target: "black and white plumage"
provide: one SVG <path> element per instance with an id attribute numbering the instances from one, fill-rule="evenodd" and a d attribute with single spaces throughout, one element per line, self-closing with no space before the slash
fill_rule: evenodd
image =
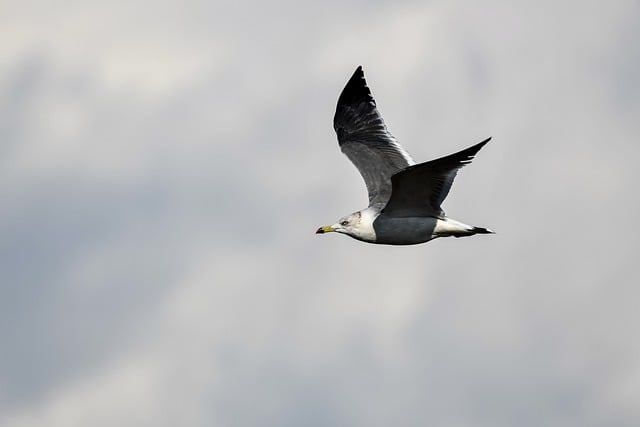
<path id="1" fill-rule="evenodd" d="M 448 194 L 459 169 L 470 163 L 476 154 L 491 138 L 485 140 L 462 151 L 428 162 L 417 164 L 388 131 L 365 80 L 361 65 L 356 70 L 341 93 L 334 118 L 334 126 L 341 150 L 357 168 L 365 181 L 369 197 L 369 207 L 342 218 L 336 224 L 319 228 L 316 233 L 338 232 L 369 243 L 404 245 L 423 243 L 438 237 L 452 236 L 457 237 L 494 233 L 486 228 L 470 226 L 446 217 L 441 205 Z"/>

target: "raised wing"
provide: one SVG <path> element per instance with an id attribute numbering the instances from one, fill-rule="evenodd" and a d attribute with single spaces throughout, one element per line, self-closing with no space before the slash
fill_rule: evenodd
<path id="1" fill-rule="evenodd" d="M 387 202 L 391 194 L 391 177 L 398 172 L 415 163 L 406 151 L 397 143 L 395 139 L 388 131 L 365 80 L 361 65 L 359 66 L 344 88 L 339 98 L 334 119 L 334 126 L 342 152 L 346 155 L 357 168 L 364 180 L 368 191 L 369 201 L 369 206 L 377 206 L 381 209 Z"/>
<path id="2" fill-rule="evenodd" d="M 388 202 L 384 208 L 383 212 L 394 216 L 423 216 L 427 215 L 440 216 L 445 215 L 440 206 L 448 194 L 459 169 L 470 163 L 476 154 L 492 138 L 489 138 L 479 143 L 459 152 L 434 160 L 419 164 L 413 165 L 396 174 L 391 177 L 392 187 L 392 193 Z"/>

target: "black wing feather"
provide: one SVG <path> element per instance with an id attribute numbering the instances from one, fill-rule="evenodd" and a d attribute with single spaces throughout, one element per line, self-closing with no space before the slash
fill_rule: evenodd
<path id="1" fill-rule="evenodd" d="M 444 216 L 441 205 L 448 194 L 459 169 L 470 163 L 476 154 L 492 138 L 488 138 L 480 143 L 458 152 L 438 159 L 419 164 L 413 165 L 397 173 L 391 177 L 392 187 L 392 194 L 383 212 L 395 216 L 422 216 L 427 215 Z"/>
<path id="2" fill-rule="evenodd" d="M 334 126 L 341 149 L 358 169 L 364 180 L 367 187 L 369 198 L 369 204 L 381 207 L 388 202 L 391 192 L 391 176 L 413 163 L 412 159 L 402 148 L 388 131 L 382 117 L 376 107 L 376 103 L 366 82 L 362 68 L 358 66 L 339 97 L 334 118 Z"/>

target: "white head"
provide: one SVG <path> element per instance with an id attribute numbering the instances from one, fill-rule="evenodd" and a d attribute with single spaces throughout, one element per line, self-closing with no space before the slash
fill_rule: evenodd
<path id="1" fill-rule="evenodd" d="M 365 210 L 356 212 L 342 218 L 336 223 L 330 226 L 324 226 L 317 229 L 316 234 L 322 234 L 332 232 L 336 232 L 348 235 L 356 239 L 371 242 L 375 242 L 376 236 L 373 226 L 373 222 L 375 218 L 367 208 Z"/>

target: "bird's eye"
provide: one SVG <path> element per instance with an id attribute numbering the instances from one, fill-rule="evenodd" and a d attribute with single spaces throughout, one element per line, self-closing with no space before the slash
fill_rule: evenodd
<path id="1" fill-rule="evenodd" d="M 350 223 L 346 220 L 342 221 L 340 224 L 343 226 L 349 225 L 347 224 Z"/>

